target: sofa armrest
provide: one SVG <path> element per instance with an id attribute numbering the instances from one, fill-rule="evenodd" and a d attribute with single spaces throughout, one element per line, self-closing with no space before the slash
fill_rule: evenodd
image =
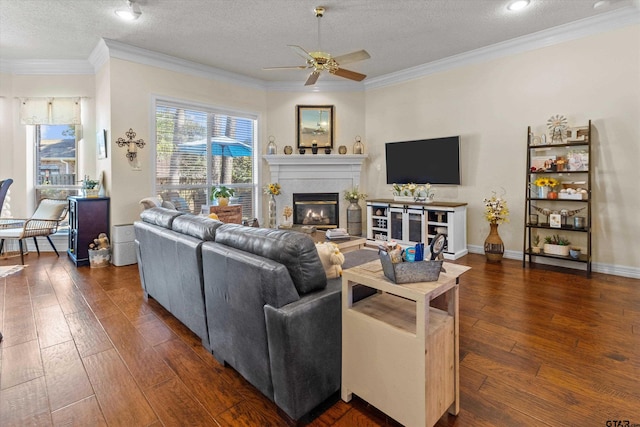
<path id="1" fill-rule="evenodd" d="M 325 289 L 305 295 L 300 300 L 277 309 L 268 305 L 264 307 L 267 329 L 270 362 L 274 391 L 274 402 L 293 419 L 299 419 L 340 389 L 341 381 L 341 290 L 339 284 L 331 283 Z"/>

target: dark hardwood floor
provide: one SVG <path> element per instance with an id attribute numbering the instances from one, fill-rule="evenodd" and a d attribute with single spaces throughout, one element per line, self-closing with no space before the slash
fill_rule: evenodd
<path id="1" fill-rule="evenodd" d="M 230 368 L 222 366 L 202 348 L 198 339 L 152 299 L 143 301 L 137 267 L 77 268 L 64 256 L 28 254 L 26 269 L 0 280 L 0 330 L 5 335 L 1 347 L 0 400 L 0 425 L 155 426 L 167 425 L 248 426 L 279 426 L 289 424 L 276 407 Z M 458 261 L 473 267 L 460 281 L 460 355 L 461 411 L 457 417 L 443 415 L 438 426 L 507 426 L 524 425 L 547 426 L 608 426 L 607 420 L 625 420 L 640 425 L 640 280 L 594 273 L 589 280 L 584 275 L 538 269 L 522 269 L 520 261 L 506 260 L 498 264 L 486 264 L 483 255 L 469 255 Z M 396 424 L 358 398 L 348 404 L 335 399 L 309 423 L 314 426 L 375 426 Z M 14 265 L 19 259 L 0 260 L 0 265 Z"/>

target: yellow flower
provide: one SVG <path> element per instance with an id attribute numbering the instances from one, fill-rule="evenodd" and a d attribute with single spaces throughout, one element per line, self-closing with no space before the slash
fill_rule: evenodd
<path id="1" fill-rule="evenodd" d="M 554 178 L 550 177 L 538 177 L 534 182 L 535 185 L 539 187 L 547 187 L 545 186 L 553 187 L 557 186 L 560 182 Z"/>
<path id="2" fill-rule="evenodd" d="M 276 183 L 270 183 L 265 186 L 264 192 L 265 190 L 265 194 L 274 195 L 279 195 L 281 192 L 281 188 L 280 184 Z"/>

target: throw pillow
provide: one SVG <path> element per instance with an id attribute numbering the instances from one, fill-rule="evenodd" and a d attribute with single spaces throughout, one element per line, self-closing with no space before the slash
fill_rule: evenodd
<path id="1" fill-rule="evenodd" d="M 331 279 L 339 277 L 342 275 L 342 267 L 341 267 L 345 260 L 344 256 L 340 251 L 335 243 L 331 242 L 327 242 L 323 243 L 317 243 L 316 246 L 319 256 L 326 273 L 327 279 Z"/>
<path id="2" fill-rule="evenodd" d="M 143 206 L 145 210 L 148 209 L 155 207 L 161 206 L 161 202 L 159 198 L 157 197 L 146 197 L 148 198 L 143 198 L 139 203 Z"/>

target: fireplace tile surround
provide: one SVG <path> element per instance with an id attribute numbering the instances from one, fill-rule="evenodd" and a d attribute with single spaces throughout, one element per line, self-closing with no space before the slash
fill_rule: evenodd
<path id="1" fill-rule="evenodd" d="M 270 178 L 269 182 L 278 182 L 281 186 L 282 193 L 278 198 L 278 223 L 282 217 L 282 210 L 285 205 L 293 206 L 293 193 L 338 193 L 341 201 L 344 191 L 360 185 L 360 177 L 362 166 L 369 155 L 365 154 L 359 155 L 319 154 L 315 155 L 262 155 L 269 166 Z M 340 203 L 339 222 L 342 227 L 346 227 L 346 209 L 347 203 Z"/>

